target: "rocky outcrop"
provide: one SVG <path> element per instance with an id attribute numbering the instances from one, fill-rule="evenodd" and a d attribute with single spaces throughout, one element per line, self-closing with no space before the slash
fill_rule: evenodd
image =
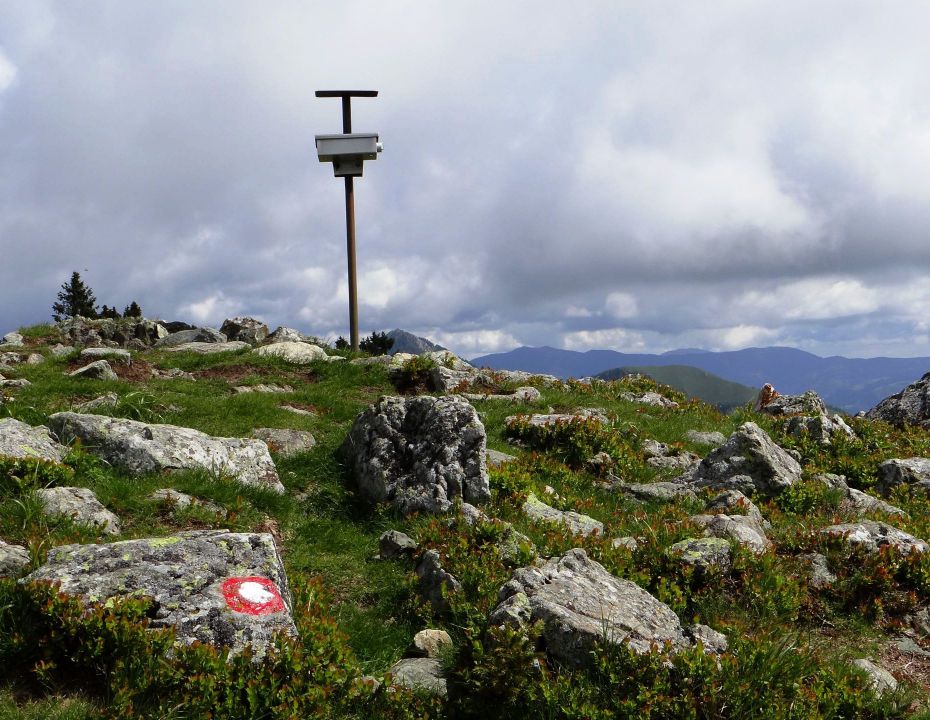
<path id="1" fill-rule="evenodd" d="M 140 318 L 120 318 L 88 319 L 77 316 L 66 320 L 57 325 L 65 344 L 82 346 L 135 347 L 139 349 L 152 346 L 169 335 L 166 328 L 157 321 Z"/>
<path id="2" fill-rule="evenodd" d="M 91 379 L 110 381 L 115 381 L 119 379 L 108 362 L 105 360 L 97 360 L 70 373 L 69 376 L 73 377 Z"/>
<path id="3" fill-rule="evenodd" d="M 883 495 L 887 495 L 896 487 L 904 485 L 926 492 L 930 492 L 930 458 L 918 457 L 903 459 L 891 459 L 879 464 L 879 479 L 877 487 Z"/>
<path id="4" fill-rule="evenodd" d="M 909 385 L 899 392 L 883 400 L 866 413 L 866 417 L 873 420 L 881 420 L 899 426 L 909 425 L 930 426 L 930 371 L 919 380 Z"/>
<path id="5" fill-rule="evenodd" d="M 544 503 L 531 493 L 524 502 L 523 510 L 531 519 L 542 522 L 548 522 L 562 525 L 569 529 L 573 534 L 585 536 L 595 533 L 603 535 L 604 531 L 603 523 L 588 516 L 576 512 L 559 510 Z"/>
<path id="6" fill-rule="evenodd" d="M 225 334 L 212 328 L 205 327 L 182 330 L 167 335 L 156 342 L 155 347 L 161 349 L 165 349 L 193 343 L 225 343 L 230 340 Z"/>
<path id="7" fill-rule="evenodd" d="M 766 433 L 755 423 L 747 422 L 731 435 L 725 444 L 708 454 L 698 466 L 691 479 L 697 486 L 721 489 L 737 489 L 747 495 L 757 492 L 765 496 L 774 496 L 801 479 L 802 470 L 797 461 L 783 449 L 774 443 Z"/>
<path id="8" fill-rule="evenodd" d="M 861 522 L 834 525 L 820 530 L 821 534 L 841 540 L 850 547 L 860 547 L 871 553 L 878 552 L 881 548 L 889 546 L 906 555 L 912 552 L 927 552 L 929 548 L 926 542 L 883 522 L 871 521 L 859 521 Z"/>
<path id="9" fill-rule="evenodd" d="M 8 544 L 0 539 L 0 578 L 16 576 L 29 564 L 31 560 L 29 552 L 26 548 L 18 545 Z"/>
<path id="10" fill-rule="evenodd" d="M 761 405 L 759 412 L 775 416 L 790 415 L 806 415 L 815 416 L 826 415 L 827 411 L 825 403 L 816 392 L 810 390 L 800 395 L 780 395 L 776 393 L 774 398 Z"/>
<path id="11" fill-rule="evenodd" d="M 80 438 L 84 449 L 104 459 L 109 463 L 134 475 L 170 470 L 199 469 L 230 475 L 240 483 L 268 489 L 280 493 L 284 492 L 266 444 L 260 440 L 212 437 L 194 429 L 162 424 L 148 424 L 132 420 L 95 415 L 66 412 L 52 415 L 49 420 L 50 426 L 60 439 Z"/>
<path id="12" fill-rule="evenodd" d="M 65 545 L 50 550 L 47 563 L 23 580 L 60 582 L 60 591 L 93 602 L 104 602 L 111 597 L 152 597 L 151 627 L 175 627 L 177 644 L 187 645 L 197 641 L 229 648 L 235 655 L 249 646 L 259 659 L 263 656 L 276 632 L 297 635 L 291 616 L 291 599 L 283 566 L 271 534 L 235 533 L 220 530 L 182 533 L 169 537 L 134 540 L 98 545 Z"/>
<path id="13" fill-rule="evenodd" d="M 788 419 L 784 425 L 784 432 L 796 438 L 807 437 L 823 446 L 831 445 L 833 436 L 838 433 L 850 439 L 855 438 L 855 433 L 839 414 L 831 415 L 823 414 L 816 416 L 795 416 Z"/>
<path id="14" fill-rule="evenodd" d="M 249 317 L 236 317 L 231 319 L 226 319 L 220 328 L 220 332 L 225 335 L 228 340 L 233 341 L 241 341 L 254 345 L 262 342 L 269 334 L 269 329 L 262 321 Z"/>
<path id="15" fill-rule="evenodd" d="M 90 489 L 75 487 L 52 487 L 37 490 L 37 495 L 41 499 L 45 514 L 54 517 L 65 517 L 75 522 L 95 526 L 106 534 L 117 535 L 120 531 L 120 525 L 119 520 L 115 514 L 106 509 Z"/>
<path id="16" fill-rule="evenodd" d="M 68 448 L 59 444 L 51 435 L 48 428 L 44 426 L 34 427 L 13 418 L 5 418 L 0 421 L 0 456 L 4 456 L 21 458 L 26 457 L 39 458 L 60 463 Z"/>
<path id="17" fill-rule="evenodd" d="M 434 550 L 427 550 L 422 555 L 415 569 L 418 580 L 418 590 L 421 596 L 432 605 L 436 612 L 445 612 L 448 608 L 448 598 L 450 594 L 461 590 L 461 583 L 451 574 L 442 567 L 439 554 Z"/>
<path id="18" fill-rule="evenodd" d="M 369 502 L 390 502 L 403 514 L 419 511 L 434 513 L 448 512 L 457 496 L 470 503 L 482 503 L 490 499 L 486 458 L 486 436 L 484 427 L 471 404 L 456 396 L 440 397 L 421 396 L 417 397 L 383 397 L 359 415 L 341 448 L 362 495 Z"/>
<path id="19" fill-rule="evenodd" d="M 655 649 L 662 650 L 667 644 L 673 651 L 690 645 L 679 620 L 673 611 L 634 583 L 613 576 L 598 563 L 589 558 L 584 550 L 576 548 L 559 557 L 552 558 L 542 565 L 519 568 L 499 592 L 499 603 L 490 616 L 490 624 L 522 626 L 539 620 L 544 623 L 543 637 L 547 651 L 556 659 L 573 666 L 582 666 L 590 661 L 592 651 L 598 641 L 614 644 L 625 644 L 638 653 L 647 653 Z"/>

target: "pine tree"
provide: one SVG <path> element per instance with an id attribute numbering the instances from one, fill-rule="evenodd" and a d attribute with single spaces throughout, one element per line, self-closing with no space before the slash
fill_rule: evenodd
<path id="1" fill-rule="evenodd" d="M 78 272 L 74 271 L 69 282 L 63 283 L 61 290 L 58 294 L 58 301 L 53 304 L 53 318 L 57 323 L 68 317 L 81 316 L 87 318 L 97 318 L 96 299 L 92 290 L 82 281 Z"/>
<path id="2" fill-rule="evenodd" d="M 385 332 L 373 332 L 370 336 L 364 339 L 360 343 L 360 349 L 373 356 L 384 355 L 388 353 L 394 344 L 394 339 L 388 337 Z"/>
<path id="3" fill-rule="evenodd" d="M 114 307 L 108 307 L 107 305 L 103 305 L 98 315 L 99 318 L 119 319 L 121 317 L 119 311 Z"/>
<path id="4" fill-rule="evenodd" d="M 341 350 L 349 348 L 349 342 L 343 336 L 339 336 L 334 343 L 335 349 Z"/>
<path id="5" fill-rule="evenodd" d="M 123 312 L 123 317 L 126 318 L 132 317 L 135 318 L 142 318 L 142 312 L 141 308 L 136 301 L 132 301 L 130 305 L 126 306 Z"/>

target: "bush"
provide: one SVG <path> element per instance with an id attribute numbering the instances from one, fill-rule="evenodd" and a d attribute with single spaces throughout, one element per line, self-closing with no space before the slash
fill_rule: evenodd
<path id="1" fill-rule="evenodd" d="M 378 356 L 387 354 L 394 345 L 394 339 L 388 337 L 386 333 L 373 332 L 369 337 L 362 339 L 359 345 L 361 350 L 373 356 Z"/>
<path id="2" fill-rule="evenodd" d="M 19 458 L 0 456 L 0 490 L 7 492 L 22 492 L 28 489 L 42 488 L 59 485 L 68 485 L 73 478 L 74 474 L 73 470 L 68 466 L 44 459 L 31 457 Z"/>

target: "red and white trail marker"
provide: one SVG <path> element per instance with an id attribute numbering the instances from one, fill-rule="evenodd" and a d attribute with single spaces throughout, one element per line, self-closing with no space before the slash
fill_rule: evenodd
<path id="1" fill-rule="evenodd" d="M 227 604 L 233 611 L 253 615 L 266 615 L 284 611 L 286 607 L 275 583 L 266 578 L 255 576 L 249 577 L 235 577 L 229 578 L 223 582 L 222 591 Z"/>

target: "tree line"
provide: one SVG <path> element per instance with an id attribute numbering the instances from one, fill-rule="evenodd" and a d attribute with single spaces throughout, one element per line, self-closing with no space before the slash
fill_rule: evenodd
<path id="1" fill-rule="evenodd" d="M 143 315 L 142 310 L 138 303 L 134 300 L 120 313 L 116 306 L 110 307 L 105 304 L 98 311 L 97 300 L 93 291 L 81 278 L 78 272 L 74 271 L 69 281 L 63 283 L 57 297 L 57 301 L 52 304 L 52 316 L 56 323 L 71 317 L 79 316 L 92 319 L 131 317 L 140 319 Z"/>

